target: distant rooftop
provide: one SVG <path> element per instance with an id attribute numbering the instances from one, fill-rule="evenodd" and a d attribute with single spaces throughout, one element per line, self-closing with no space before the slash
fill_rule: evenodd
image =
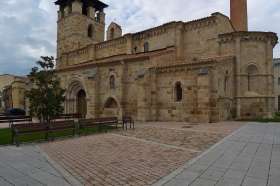
<path id="1" fill-rule="evenodd" d="M 274 66 L 279 66 L 280 64 L 280 58 L 274 58 L 273 61 Z"/>

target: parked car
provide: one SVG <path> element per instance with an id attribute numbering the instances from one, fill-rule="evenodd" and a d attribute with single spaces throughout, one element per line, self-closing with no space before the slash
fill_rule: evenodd
<path id="1" fill-rule="evenodd" d="M 18 108 L 10 108 L 12 109 L 8 109 L 6 112 L 7 115 L 18 116 L 25 116 L 26 115 L 26 111 L 22 109 Z"/>

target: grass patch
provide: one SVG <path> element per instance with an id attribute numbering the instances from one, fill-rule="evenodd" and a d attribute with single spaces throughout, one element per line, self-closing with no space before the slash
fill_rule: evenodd
<path id="1" fill-rule="evenodd" d="M 37 132 L 37 133 L 22 135 L 18 138 L 21 144 L 22 143 L 29 143 L 34 142 L 45 141 L 45 133 L 43 132 Z M 4 129 L 0 129 L 0 145 L 10 145 L 12 142 L 12 137 L 11 130 L 10 128 L 6 128 Z M 49 135 L 49 137 L 60 138 L 72 137 L 73 135 L 73 131 L 71 130 L 63 130 L 65 131 L 61 131 L 53 132 L 53 133 Z M 81 135 L 89 135 L 97 133 L 100 131 L 105 131 L 103 130 L 98 130 L 97 126 L 93 128 L 89 128 L 81 129 Z M 114 129 L 114 127 L 107 127 L 108 131 Z"/>
<path id="2" fill-rule="evenodd" d="M 265 118 L 259 117 L 254 119 L 250 119 L 238 120 L 241 121 L 256 122 L 266 123 L 271 122 L 276 122 L 274 123 L 279 122 L 280 122 L 280 113 L 275 113 L 273 117 L 271 118 Z"/>

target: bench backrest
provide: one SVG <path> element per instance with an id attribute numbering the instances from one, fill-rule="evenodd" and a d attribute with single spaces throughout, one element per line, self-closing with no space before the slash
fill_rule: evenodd
<path id="1" fill-rule="evenodd" d="M 97 118 L 93 119 L 93 121 L 99 123 L 97 122 L 102 123 L 107 123 L 110 122 L 108 123 L 114 122 L 118 122 L 118 118 L 116 117 L 109 117 L 105 118 L 106 117 L 102 118 Z"/>
<path id="2" fill-rule="evenodd" d="M 32 117 L 28 116 L 0 116 L 0 123 L 11 123 L 26 122 L 30 122 L 32 121 Z"/>
<path id="3" fill-rule="evenodd" d="M 40 123 L 34 123 L 30 124 L 12 124 L 12 126 L 11 127 L 13 131 L 21 133 L 22 132 L 27 132 L 40 131 L 44 131 L 48 129 L 48 126 L 46 124 Z"/>
<path id="4" fill-rule="evenodd" d="M 61 115 L 53 117 L 52 120 L 56 120 L 65 119 L 66 120 L 67 119 L 71 120 L 69 119 L 77 119 L 81 118 L 80 114 L 61 114 Z"/>
<path id="5" fill-rule="evenodd" d="M 114 124 L 118 122 L 118 118 L 116 117 L 109 117 L 107 118 L 101 118 L 87 119 L 83 119 L 79 120 L 79 125 L 82 126 L 88 126 L 102 124 L 110 124 L 114 123 Z"/>
<path id="6" fill-rule="evenodd" d="M 53 130 L 60 129 L 70 129 L 75 128 L 75 124 L 74 120 L 67 120 L 65 121 L 59 121 L 51 122 L 49 126 L 49 128 Z"/>

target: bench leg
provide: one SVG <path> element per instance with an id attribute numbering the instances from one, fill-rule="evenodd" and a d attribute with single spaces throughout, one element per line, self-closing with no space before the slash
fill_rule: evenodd
<path id="1" fill-rule="evenodd" d="M 11 140 L 12 144 L 13 146 L 15 142 L 15 134 L 13 130 L 12 133 L 12 142 Z"/>
<path id="2" fill-rule="evenodd" d="M 19 147 L 20 145 L 18 137 L 18 135 L 16 135 L 15 138 L 16 146 Z"/>
<path id="3" fill-rule="evenodd" d="M 49 141 L 49 133 L 47 131 L 45 134 L 45 140 L 48 141 Z"/>
<path id="4" fill-rule="evenodd" d="M 106 125 L 104 126 L 105 130 L 105 133 L 109 132 L 108 131 L 108 126 Z"/>

